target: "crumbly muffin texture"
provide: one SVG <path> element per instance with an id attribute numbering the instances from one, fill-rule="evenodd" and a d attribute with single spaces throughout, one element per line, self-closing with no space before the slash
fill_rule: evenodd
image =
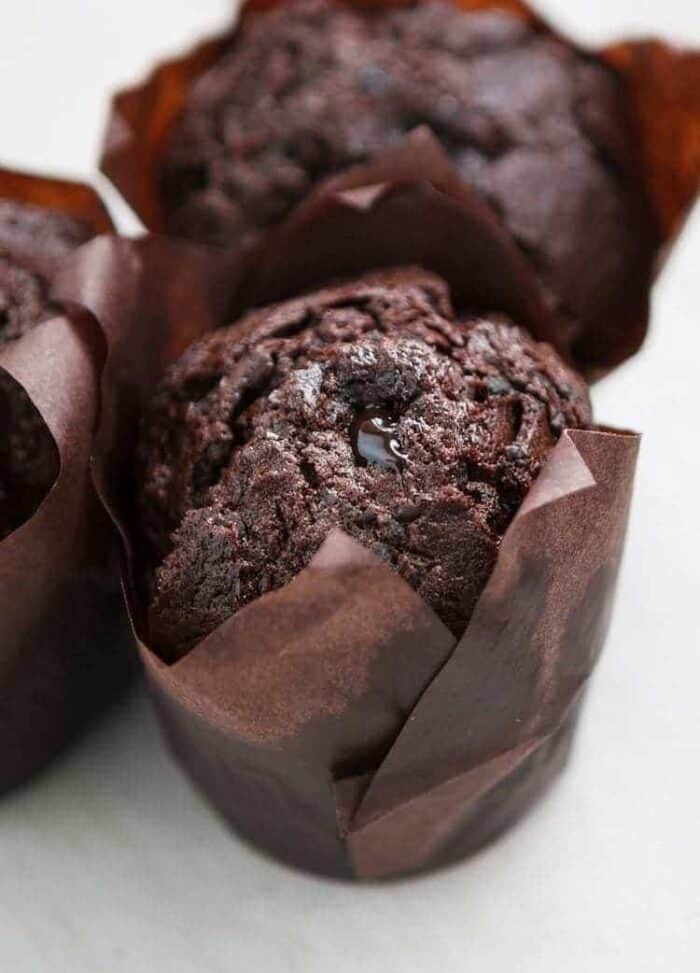
<path id="1" fill-rule="evenodd" d="M 48 298 L 46 278 L 36 266 L 37 260 L 42 263 L 60 258 L 93 236 L 90 227 L 81 221 L 62 213 L 29 204 L 0 198 L 0 343 L 18 338 L 40 321 L 56 313 L 57 308 Z"/>
<path id="2" fill-rule="evenodd" d="M 191 88 L 183 112 L 171 129 L 160 171 L 161 194 L 170 231 L 213 244 L 235 245 L 278 221 L 323 177 L 375 157 L 419 125 L 429 125 L 466 181 L 493 207 L 529 260 L 570 344 L 591 331 L 604 316 L 616 314 L 633 284 L 650 281 L 655 242 L 652 216 L 639 180 L 637 135 L 620 78 L 600 62 L 504 12 L 465 12 L 446 2 L 427 2 L 398 9 L 360 11 L 329 0 L 298 0 L 246 18 L 225 53 Z"/>
<path id="3" fill-rule="evenodd" d="M 251 600 L 288 582 L 307 565 L 333 527 L 339 527 L 385 560 L 419 592 L 457 636 L 463 631 L 492 568 L 504 532 L 562 430 L 591 422 L 586 384 L 546 345 L 537 343 L 502 316 L 458 319 L 452 309 L 447 286 L 440 278 L 418 269 L 404 268 L 372 275 L 257 311 L 195 343 L 166 373 L 142 422 L 138 453 L 138 507 L 145 560 L 150 637 L 165 654 L 176 657 Z"/>

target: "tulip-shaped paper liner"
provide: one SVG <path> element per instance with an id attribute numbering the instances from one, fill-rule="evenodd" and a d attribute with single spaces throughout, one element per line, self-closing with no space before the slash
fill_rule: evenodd
<path id="1" fill-rule="evenodd" d="M 418 868 L 440 854 L 445 844 L 467 850 L 491 836 L 513 810 L 507 793 L 501 796 L 498 818 L 490 812 L 474 815 L 478 801 L 548 746 L 570 717 L 598 656 L 606 630 L 623 539 L 637 448 L 636 437 L 602 431 L 565 431 L 502 541 L 498 562 L 462 638 L 413 711 L 400 736 L 365 791 L 347 824 L 349 853 L 357 874 L 381 877 L 398 869 Z"/>
<path id="2" fill-rule="evenodd" d="M 41 323 L 20 338 L 0 344 L 0 370 L 9 395 L 26 396 L 42 418 L 56 451 L 56 475 L 38 508 L 0 542 L 0 793 L 23 781 L 55 755 L 125 683 L 130 670 L 128 630 L 120 596 L 113 529 L 93 489 L 88 460 L 98 416 L 99 376 L 105 355 L 104 339 L 96 322 L 89 315 L 74 309 Z M 81 220 L 96 233 L 111 230 L 111 223 L 96 193 L 85 185 L 2 170 L 0 174 L 0 197 L 58 210 Z M 56 261 L 26 258 L 48 282 L 56 268 Z"/>
<path id="3" fill-rule="evenodd" d="M 637 186 L 638 206 L 648 214 L 639 220 L 648 228 L 640 233 L 639 254 L 626 270 L 626 280 L 603 305 L 593 304 L 573 329 L 570 320 L 557 319 L 554 336 L 558 350 L 591 378 L 606 372 L 639 349 L 648 326 L 649 294 L 655 264 L 659 267 L 696 196 L 700 179 L 700 52 L 680 50 L 655 41 L 623 42 L 598 51 L 584 52 L 615 68 L 625 85 L 631 112 L 639 128 L 639 157 L 632 159 L 615 132 L 600 136 L 614 140 L 606 151 L 623 153 L 618 162 Z M 167 226 L 160 190 L 160 167 L 170 130 L 183 108 L 190 87 L 230 46 L 237 28 L 207 40 L 183 56 L 159 64 L 144 82 L 115 96 L 100 165 L 150 229 L 160 232 Z M 502 10 L 528 21 L 537 31 L 559 36 L 520 0 L 452 0 L 463 10 Z M 288 0 L 248 0 L 241 17 L 254 17 L 259 11 L 284 4 Z M 351 5 L 378 8 L 400 4 L 401 0 L 343 0 Z M 498 212 L 490 209 L 492 220 L 506 237 L 511 235 Z M 427 168 L 426 179 L 434 178 L 433 170 Z"/>
<path id="4" fill-rule="evenodd" d="M 193 779 L 239 833 L 284 861 L 328 875 L 364 878 L 392 877 L 456 860 L 513 821 L 558 771 L 565 755 L 581 693 L 595 661 L 606 626 L 626 521 L 637 443 L 631 434 L 582 429 L 564 433 L 504 538 L 494 573 L 461 640 L 457 640 L 414 590 L 383 562 L 340 530 L 332 530 L 310 564 L 289 583 L 246 605 L 173 664 L 165 664 L 149 641 L 136 585 L 129 584 L 131 611 L 156 704 L 172 748 Z M 279 294 L 274 270 L 294 254 L 281 290 L 299 293 L 334 268 L 337 275 L 416 260 L 414 223 L 422 229 L 422 264 L 445 273 L 464 308 L 492 306 L 537 323 L 526 275 L 522 291 L 512 282 L 510 250 L 500 252 L 478 202 L 408 178 L 374 191 L 351 180 L 315 194 L 303 211 L 260 246 L 254 258 L 228 267 L 215 253 L 157 238 L 135 243 L 103 238 L 80 250 L 58 283 L 58 293 L 87 305 L 103 325 L 111 352 L 104 373 L 104 413 L 96 462 L 98 488 L 125 537 L 128 562 L 139 556 L 128 486 L 139 415 L 163 369 L 197 336 L 252 301 L 263 302 Z M 464 220 L 457 253 L 447 262 L 442 230 L 446 220 Z M 355 240 L 373 240 L 363 267 Z M 334 250 L 330 266 L 310 258 L 324 252 L 324 242 Z"/>

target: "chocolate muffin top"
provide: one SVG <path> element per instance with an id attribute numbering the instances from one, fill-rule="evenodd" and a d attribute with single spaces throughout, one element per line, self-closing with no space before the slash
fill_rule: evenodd
<path id="1" fill-rule="evenodd" d="M 195 343 L 166 373 L 143 420 L 138 451 L 138 506 L 146 553 L 150 637 L 165 655 L 177 656 L 252 599 L 291 580 L 309 562 L 333 527 L 340 527 L 394 567 L 425 599 L 456 635 L 461 634 L 491 570 L 502 535 L 563 428 L 587 425 L 591 418 L 586 386 L 547 345 L 537 344 L 504 317 L 456 319 L 445 282 L 433 275 L 410 267 L 369 276 L 257 311 Z"/>
<path id="2" fill-rule="evenodd" d="M 93 235 L 91 228 L 82 221 L 59 212 L 30 204 L 0 198 L 0 343 L 18 338 L 37 323 L 55 313 L 57 309 L 48 298 L 45 268 L 54 260 L 59 258 L 86 241 Z"/>
<path id="3" fill-rule="evenodd" d="M 280 220 L 321 178 L 374 157 L 417 126 L 427 125 L 439 139 L 462 176 L 493 207 L 533 265 L 569 346 L 596 329 L 605 317 L 619 317 L 632 285 L 649 284 L 656 236 L 651 214 L 639 181 L 637 136 L 620 78 L 604 64 L 503 12 L 463 12 L 450 3 L 426 2 L 398 9 L 358 10 L 330 0 L 298 0 L 245 18 L 226 52 L 191 88 L 182 114 L 171 129 L 159 176 L 168 229 L 208 243 L 231 245 Z M 594 358 L 598 351 L 592 345 L 585 354 Z"/>

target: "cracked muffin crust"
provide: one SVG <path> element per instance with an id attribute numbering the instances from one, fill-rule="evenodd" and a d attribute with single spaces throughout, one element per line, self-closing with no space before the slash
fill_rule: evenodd
<path id="1" fill-rule="evenodd" d="M 657 231 L 639 177 L 637 135 L 620 78 L 599 61 L 503 12 L 465 12 L 436 0 L 398 9 L 359 10 L 328 0 L 300 0 L 245 18 L 226 52 L 190 89 L 184 110 L 169 134 L 159 176 L 168 230 L 205 242 L 230 246 L 281 220 L 322 178 L 375 157 L 419 125 L 427 125 L 438 138 L 463 178 L 492 206 L 530 262 L 571 346 L 589 337 L 586 355 L 596 358 L 596 329 L 604 318 L 615 319 L 633 284 L 650 284 Z"/>
<path id="2" fill-rule="evenodd" d="M 503 316 L 458 319 L 452 309 L 447 285 L 437 276 L 412 267 L 370 275 L 257 311 L 197 342 L 167 371 L 142 422 L 137 459 L 137 504 L 144 547 L 150 636 L 166 655 L 177 657 L 250 600 L 289 581 L 307 565 L 333 527 L 339 527 L 394 567 L 421 595 L 457 636 L 463 631 L 493 565 L 501 537 L 563 428 L 588 425 L 592 417 L 585 383 L 546 345 L 536 343 Z"/>

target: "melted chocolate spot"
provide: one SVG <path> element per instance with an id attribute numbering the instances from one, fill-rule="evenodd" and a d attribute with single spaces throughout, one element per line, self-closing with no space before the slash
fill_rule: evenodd
<path id="1" fill-rule="evenodd" d="M 398 425 L 388 414 L 378 410 L 368 410 L 357 415 L 352 424 L 350 432 L 353 451 L 358 465 L 363 466 L 371 463 L 398 471 L 407 458 L 401 451 L 397 437 Z"/>

